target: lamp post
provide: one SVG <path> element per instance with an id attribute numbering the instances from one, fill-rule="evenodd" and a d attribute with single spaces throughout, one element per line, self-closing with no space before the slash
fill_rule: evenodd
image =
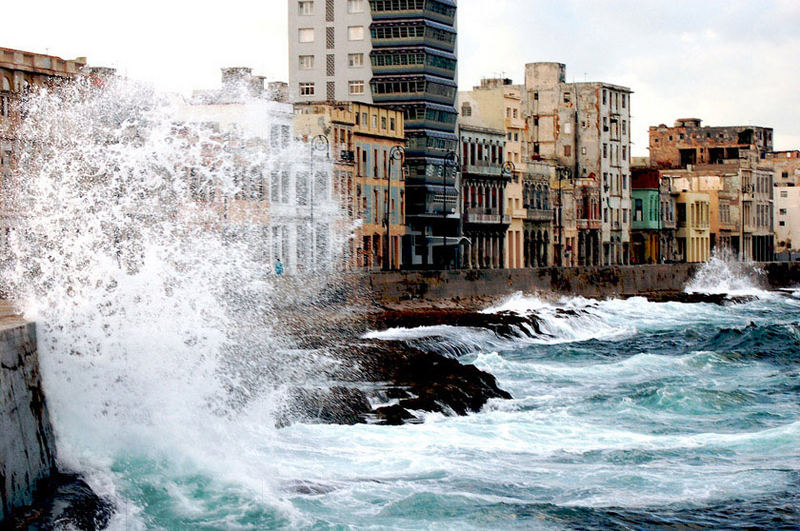
<path id="1" fill-rule="evenodd" d="M 391 148 L 389 155 L 389 171 L 386 177 L 387 181 L 387 189 L 384 213 L 384 222 L 386 230 L 384 261 L 384 270 L 388 271 L 393 269 L 391 253 L 390 226 L 391 224 L 390 210 L 391 200 L 391 179 L 393 163 L 396 161 L 400 161 L 400 168 L 402 173 L 403 160 L 405 152 L 403 146 L 395 146 Z"/>
<path id="2" fill-rule="evenodd" d="M 445 165 L 442 172 L 443 215 L 442 236 L 442 255 L 443 267 L 447 263 L 445 262 L 447 253 L 446 232 L 447 206 L 446 183 L 447 173 L 447 168 L 450 167 L 454 169 L 454 178 L 459 170 L 459 159 L 457 153 L 451 150 L 445 155 Z"/>
<path id="3" fill-rule="evenodd" d="M 329 141 L 326 135 L 321 134 L 315 136 L 310 143 L 310 172 L 309 195 L 310 217 L 310 232 L 311 254 L 311 270 L 315 272 L 316 260 L 316 243 L 314 225 L 314 205 L 315 201 L 314 192 L 315 185 L 314 162 L 315 153 L 318 151 L 326 151 L 326 157 L 329 157 Z"/>

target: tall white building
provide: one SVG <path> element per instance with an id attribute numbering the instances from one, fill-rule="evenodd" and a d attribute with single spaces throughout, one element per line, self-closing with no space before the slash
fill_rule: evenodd
<path id="1" fill-rule="evenodd" d="M 372 77 L 370 54 L 372 47 L 370 32 L 371 15 L 368 0 L 289 0 L 289 98 L 290 102 L 335 101 L 354 101 L 372 103 L 372 96 L 369 84 Z"/>

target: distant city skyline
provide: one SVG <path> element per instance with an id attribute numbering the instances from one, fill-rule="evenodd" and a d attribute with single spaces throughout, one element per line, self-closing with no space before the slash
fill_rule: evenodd
<path id="1" fill-rule="evenodd" d="M 632 155 L 647 156 L 648 127 L 683 117 L 699 117 L 708 125 L 760 125 L 775 128 L 775 150 L 800 148 L 800 106 L 796 102 L 800 76 L 795 63 L 800 54 L 800 1 L 770 0 L 765 2 L 708 0 L 701 3 L 684 0 L 668 4 L 647 0 L 617 0 L 599 7 L 592 0 L 532 1 L 523 3 L 506 0 L 494 0 L 489 10 L 483 0 L 459 1 L 459 89 L 468 91 L 484 77 L 505 76 L 521 83 L 525 62 L 553 61 L 567 64 L 567 81 L 603 81 L 631 87 L 635 92 L 632 99 Z M 68 3 L 44 1 L 12 4 L 4 7 L 4 19 L 17 22 L 5 26 L 0 46 L 56 55 L 68 59 L 86 55 L 90 65 L 116 67 L 121 74 L 150 82 L 162 89 L 186 93 L 219 85 L 220 66 L 246 66 L 274 81 L 288 79 L 287 2 L 280 0 L 257 3 L 229 0 L 222 9 L 204 10 L 185 0 L 166 3 L 144 0 L 137 3 L 110 5 L 93 0 L 79 0 Z"/>

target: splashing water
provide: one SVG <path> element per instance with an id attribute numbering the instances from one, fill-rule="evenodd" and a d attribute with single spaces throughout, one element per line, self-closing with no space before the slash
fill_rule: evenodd
<path id="1" fill-rule="evenodd" d="M 739 261 L 733 253 L 725 248 L 714 252 L 710 260 L 703 264 L 692 280 L 688 283 L 685 289 L 686 293 L 726 294 L 732 296 L 762 296 L 767 293 L 760 287 L 758 276 L 759 272 L 751 263 Z"/>
<path id="2" fill-rule="evenodd" d="M 323 270 L 338 262 L 337 250 L 347 236 L 335 200 L 315 197 L 315 225 L 311 228 L 300 173 L 309 148 L 297 142 L 267 149 L 264 139 L 191 121 L 192 108 L 133 82 L 110 79 L 101 87 L 84 79 L 58 89 L 33 92 L 25 103 L 25 118 L 18 130 L 21 156 L 12 186 L 5 187 L 4 204 L 13 207 L 8 255 L 4 257 L 3 288 L 31 320 L 37 321 L 45 389 L 52 410 L 61 464 L 88 473 L 108 471 L 109 463 L 144 458 L 178 467 L 182 461 L 217 470 L 222 477 L 250 478 L 258 490 L 271 475 L 266 462 L 247 470 L 236 435 L 253 427 L 239 419 L 257 416 L 259 426 L 273 426 L 272 413 L 287 382 L 320 380 L 329 361 L 321 353 L 296 353 L 273 328 L 279 314 L 296 305 L 313 302 L 320 288 L 332 280 L 331 273 L 302 278 L 277 277 L 266 272 L 276 256 L 283 256 L 289 270 L 293 262 L 280 252 L 295 251 L 300 259 L 318 254 L 316 262 Z M 281 206 L 268 210 L 265 199 L 270 168 L 286 169 L 272 189 L 289 186 Z M 243 101 L 245 116 L 261 112 L 273 102 Z M 114 482 L 97 475 L 93 486 L 114 497 Z M 316 175 L 330 175 L 330 166 L 320 160 Z M 317 229 L 316 248 L 307 242 L 309 231 Z M 330 194 L 331 186 L 323 182 L 317 184 Z M 286 234 L 298 237 L 288 246 Z"/>

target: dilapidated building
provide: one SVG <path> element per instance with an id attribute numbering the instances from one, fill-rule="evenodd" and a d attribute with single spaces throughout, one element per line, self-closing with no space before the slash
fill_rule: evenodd
<path id="1" fill-rule="evenodd" d="M 771 128 L 750 126 L 703 127 L 700 118 L 678 119 L 672 128 L 662 125 L 649 128 L 650 164 L 661 169 L 671 177 L 685 180 L 684 190 L 708 192 L 712 219 L 709 227 L 711 248 L 728 248 L 745 260 L 764 261 L 772 259 L 774 250 L 773 217 L 773 171 L 767 159 L 772 149 L 773 132 Z"/>
<path id="2" fill-rule="evenodd" d="M 591 264 L 623 264 L 629 261 L 631 199 L 630 186 L 630 98 L 632 91 L 627 87 L 601 82 L 566 83 L 566 65 L 559 63 L 532 63 L 525 66 L 525 113 L 531 118 L 528 136 L 530 159 L 551 160 L 561 167 L 553 184 L 553 189 L 558 190 L 557 213 L 554 251 L 556 264 L 577 262 Z M 575 213 L 578 234 L 569 235 L 564 221 L 567 204 L 564 195 L 568 188 L 579 211 Z"/>

